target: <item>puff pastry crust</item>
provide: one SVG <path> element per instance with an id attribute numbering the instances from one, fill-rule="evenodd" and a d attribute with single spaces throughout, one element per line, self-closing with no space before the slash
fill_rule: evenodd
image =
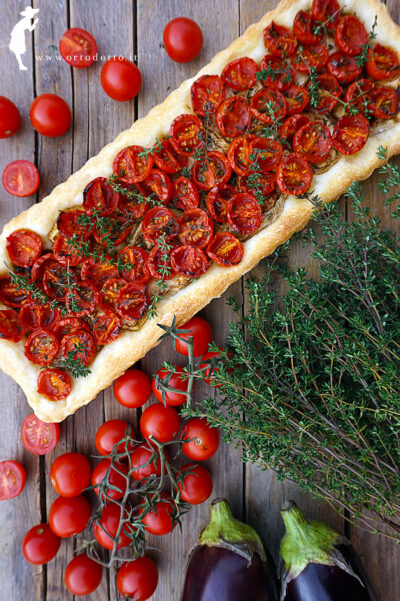
<path id="1" fill-rule="evenodd" d="M 38 417 L 47 422 L 59 422 L 93 399 L 100 391 L 108 386 L 130 366 L 144 356 L 148 350 L 155 346 L 161 333 L 157 323 L 170 325 L 175 314 L 179 325 L 184 323 L 216 297 L 220 296 L 230 285 L 254 267 L 257 263 L 308 223 L 313 209 L 310 201 L 288 196 L 282 211 L 274 222 L 244 243 L 244 258 L 238 266 L 226 268 L 213 264 L 205 274 L 172 296 L 164 299 L 158 306 L 156 318 L 146 321 L 138 331 L 123 330 L 118 339 L 103 348 L 92 363 L 90 375 L 74 381 L 71 393 L 66 400 L 51 401 L 37 393 L 36 384 L 39 368 L 25 357 L 23 342 L 16 343 L 0 339 L 0 363 L 2 370 L 13 378 L 22 388 L 30 405 Z M 160 104 L 118 136 L 65 182 L 59 185 L 40 203 L 32 206 L 5 225 L 0 238 L 0 265 L 7 261 L 6 238 L 13 231 L 20 228 L 33 228 L 50 247 L 50 241 L 47 236 L 57 218 L 58 212 L 81 203 L 83 189 L 89 181 L 98 176 L 108 177 L 112 172 L 112 161 L 116 154 L 127 145 L 136 144 L 149 147 L 155 143 L 155 138 L 167 137 L 171 121 L 190 107 L 190 86 L 202 74 L 220 74 L 228 62 L 242 56 L 249 56 L 259 62 L 265 54 L 263 30 L 272 20 L 291 28 L 297 10 L 310 10 L 312 0 L 282 0 L 275 10 L 268 13 L 257 23 L 250 26 L 243 35 L 218 54 L 192 78 L 185 81 Z M 387 148 L 387 159 L 400 151 L 400 124 L 397 120 L 389 129 L 383 128 L 370 135 L 364 148 L 353 156 L 343 156 L 325 172 L 315 176 L 313 182 L 314 191 L 326 202 L 337 199 L 352 181 L 365 179 L 384 162 L 376 157 L 379 144 Z M 393 22 L 385 5 L 376 0 L 345 0 L 345 10 L 356 13 L 369 31 L 377 14 L 376 41 L 392 47 L 400 54 L 400 27 Z"/>

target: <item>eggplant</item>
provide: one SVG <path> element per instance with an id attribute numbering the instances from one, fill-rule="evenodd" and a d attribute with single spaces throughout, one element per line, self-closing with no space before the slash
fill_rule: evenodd
<path id="1" fill-rule="evenodd" d="M 284 506 L 281 512 L 286 529 L 286 533 L 281 541 L 280 552 L 282 560 L 281 589 L 281 601 L 377 601 L 362 567 L 361 562 L 348 539 L 330 527 L 318 521 L 308 521 L 293 501 L 288 501 Z"/>
<path id="2" fill-rule="evenodd" d="M 276 572 L 272 562 L 267 556 L 260 538 L 253 528 L 233 518 L 228 502 L 224 499 L 215 499 L 211 506 L 211 518 L 209 523 L 201 533 L 198 544 L 192 550 L 188 560 L 183 590 L 179 601 L 278 601 Z"/>

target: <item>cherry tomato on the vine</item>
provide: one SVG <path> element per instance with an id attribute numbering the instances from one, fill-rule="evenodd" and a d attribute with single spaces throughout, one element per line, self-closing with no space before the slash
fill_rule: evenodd
<path id="1" fill-rule="evenodd" d="M 148 556 L 142 556 L 133 561 L 123 563 L 118 571 L 116 581 L 118 590 L 124 598 L 128 596 L 136 601 L 145 601 L 152 596 L 157 587 L 158 581 L 158 571 L 154 562 Z"/>
<path id="2" fill-rule="evenodd" d="M 32 453 L 38 455 L 43 455 L 52 451 L 55 447 L 59 439 L 60 433 L 60 429 L 58 423 L 45 423 L 33 414 L 29 414 L 24 420 L 21 426 L 21 438 L 23 446 Z"/>
<path id="3" fill-rule="evenodd" d="M 54 137 L 63 135 L 69 128 L 72 118 L 71 110 L 67 103 L 60 97 L 54 94 L 43 94 L 36 97 L 32 103 L 30 108 L 29 115 L 32 125 L 37 132 L 45 136 Z"/>
<path id="4" fill-rule="evenodd" d="M 113 502 L 108 502 L 102 509 L 101 517 L 96 520 L 93 527 L 94 536 L 100 545 L 107 549 L 111 550 L 113 547 L 113 539 L 115 539 L 121 518 L 122 508 Z M 129 545 L 132 539 L 127 536 L 128 526 L 126 525 L 122 530 L 118 538 L 117 549 L 125 547 Z M 127 515 L 127 511 L 125 509 L 125 516 Z"/>
<path id="5" fill-rule="evenodd" d="M 169 371 L 162 368 L 156 374 L 166 385 L 186 393 L 188 386 L 188 379 L 181 376 L 184 372 L 183 366 L 175 366 L 176 372 L 178 373 L 172 373 Z M 178 406 L 184 404 L 187 400 L 185 395 L 178 392 L 170 391 L 165 391 L 165 404 L 168 406 Z M 152 389 L 155 396 L 159 402 L 163 403 L 162 390 L 156 387 L 156 377 L 154 377 L 152 383 Z M 171 375 L 168 381 L 167 383 L 168 375 Z"/>
<path id="6" fill-rule="evenodd" d="M 106 493 L 112 500 L 118 500 L 122 498 L 127 488 L 127 480 L 124 476 L 128 475 L 128 466 L 124 463 L 115 463 L 115 470 L 111 465 L 111 460 L 107 458 L 99 462 L 94 469 L 92 475 L 91 482 L 94 487 L 94 491 L 98 496 L 105 497 L 104 492 L 98 485 L 104 480 L 108 471 L 109 471 L 108 482 L 113 488 L 106 489 Z"/>
<path id="7" fill-rule="evenodd" d="M 142 83 L 142 78 L 140 70 L 134 63 L 123 57 L 115 56 L 105 62 L 102 68 L 100 76 L 101 84 L 105 93 L 113 99 L 119 101 L 127 101 L 133 99 L 140 91 Z"/>
<path id="8" fill-rule="evenodd" d="M 145 527 L 145 531 L 155 535 L 166 535 L 172 531 L 176 524 L 174 520 L 176 509 L 175 504 L 170 496 L 165 493 L 161 493 L 160 497 L 161 497 L 160 501 L 155 503 L 155 509 L 143 515 L 142 520 Z"/>
<path id="9" fill-rule="evenodd" d="M 212 477 L 206 468 L 202 465 L 188 464 L 182 468 L 181 472 L 183 476 L 182 481 L 178 483 L 178 487 L 181 493 L 180 498 L 186 502 L 195 505 L 205 502 L 211 495 L 213 487 Z"/>
<path id="10" fill-rule="evenodd" d="M 79 453 L 71 452 L 59 456 L 53 463 L 50 470 L 50 477 L 51 483 L 54 489 L 60 496 L 68 498 L 75 497 L 81 494 L 83 490 L 89 486 L 91 477 L 91 466 L 89 460 L 83 455 Z"/>
<path id="11" fill-rule="evenodd" d="M 73 595 L 80 596 L 88 595 L 96 590 L 101 583 L 102 575 L 102 566 L 83 553 L 75 557 L 70 561 L 65 570 L 64 581 L 67 588 Z"/>
<path id="12" fill-rule="evenodd" d="M 39 524 L 30 529 L 25 535 L 22 544 L 22 552 L 26 560 L 30 563 L 36 565 L 41 565 L 49 562 L 57 553 L 59 549 L 61 540 L 51 529 L 47 523 Z"/>
<path id="13" fill-rule="evenodd" d="M 91 510 L 89 502 L 85 497 L 79 495 L 71 498 L 59 497 L 53 502 L 50 508 L 49 515 L 49 523 L 52 530 L 56 535 L 62 538 L 66 538 L 83 531 L 86 527 L 89 521 L 91 514 Z"/>
<path id="14" fill-rule="evenodd" d="M 168 55 L 173 60 L 180 63 L 188 62 L 197 57 L 201 50 L 203 45 L 203 35 L 201 30 L 197 23 L 191 19 L 184 17 L 179 17 L 170 21 L 166 26 L 163 33 L 163 42 Z"/>
<path id="15" fill-rule="evenodd" d="M 187 341 L 191 336 L 193 339 L 193 356 L 197 357 L 202 355 L 208 351 L 208 347 L 213 339 L 213 333 L 210 324 L 203 318 L 199 316 L 195 316 L 178 329 L 186 330 L 190 330 L 186 333 L 179 334 L 179 336 L 185 340 L 176 339 L 175 343 L 177 352 L 187 357 L 189 352 Z"/>
<path id="16" fill-rule="evenodd" d="M 185 455 L 191 459 L 197 461 L 202 461 L 208 459 L 214 455 L 219 448 L 220 438 L 219 430 L 215 427 L 209 426 L 205 418 L 191 418 L 185 425 L 182 432 L 182 438 L 187 441 L 182 444 L 182 450 Z"/>
<path id="17" fill-rule="evenodd" d="M 140 422 L 140 429 L 143 436 L 147 439 L 153 437 L 160 442 L 164 443 L 174 439 L 178 432 L 180 423 L 180 419 L 176 411 L 171 407 L 156 403 L 146 408 L 141 417 Z"/>
<path id="18" fill-rule="evenodd" d="M 128 422 L 120 419 L 112 419 L 103 423 L 96 432 L 95 439 L 95 446 L 98 452 L 102 455 L 107 455 L 111 453 L 116 444 L 127 436 L 129 427 Z M 118 453 L 121 453 L 125 451 L 125 443 L 121 443 L 117 449 Z"/>

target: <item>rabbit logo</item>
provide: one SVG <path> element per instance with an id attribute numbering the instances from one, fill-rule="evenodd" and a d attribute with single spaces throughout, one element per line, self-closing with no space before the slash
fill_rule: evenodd
<path id="1" fill-rule="evenodd" d="M 38 22 L 38 18 L 35 16 L 39 11 L 39 9 L 35 9 L 30 6 L 28 6 L 20 13 L 23 17 L 13 28 L 11 32 L 11 38 L 9 48 L 15 55 L 18 62 L 19 69 L 25 71 L 28 69 L 22 62 L 21 56 L 26 53 L 25 34 L 25 30 L 32 32 L 35 28 Z"/>

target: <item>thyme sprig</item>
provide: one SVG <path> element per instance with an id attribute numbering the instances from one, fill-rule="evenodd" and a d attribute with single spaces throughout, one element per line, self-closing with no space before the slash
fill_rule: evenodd
<path id="1" fill-rule="evenodd" d="M 157 239 L 157 245 L 161 252 L 160 258 L 161 260 L 160 264 L 157 269 L 161 279 L 155 280 L 156 292 L 151 295 L 149 306 L 147 312 L 147 317 L 150 319 L 157 316 L 157 305 L 163 298 L 164 294 L 168 288 L 167 279 L 171 272 L 171 267 L 169 266 L 170 254 L 173 246 L 166 238 L 165 233 Z"/>
<path id="2" fill-rule="evenodd" d="M 377 36 L 375 31 L 377 24 L 377 15 L 375 15 L 374 21 L 370 31 L 368 35 L 368 39 L 366 43 L 362 45 L 362 49 L 360 53 L 355 58 L 356 64 L 360 67 L 364 67 L 364 66 L 368 59 L 368 55 L 369 51 L 372 46 L 372 42 Z"/>
<path id="3" fill-rule="evenodd" d="M 334 23 L 336 19 L 339 15 L 342 16 L 344 11 L 343 7 L 339 8 L 331 15 L 324 21 L 315 21 L 312 31 L 314 35 L 318 36 L 322 31 L 324 35 L 328 35 L 328 25 Z"/>

